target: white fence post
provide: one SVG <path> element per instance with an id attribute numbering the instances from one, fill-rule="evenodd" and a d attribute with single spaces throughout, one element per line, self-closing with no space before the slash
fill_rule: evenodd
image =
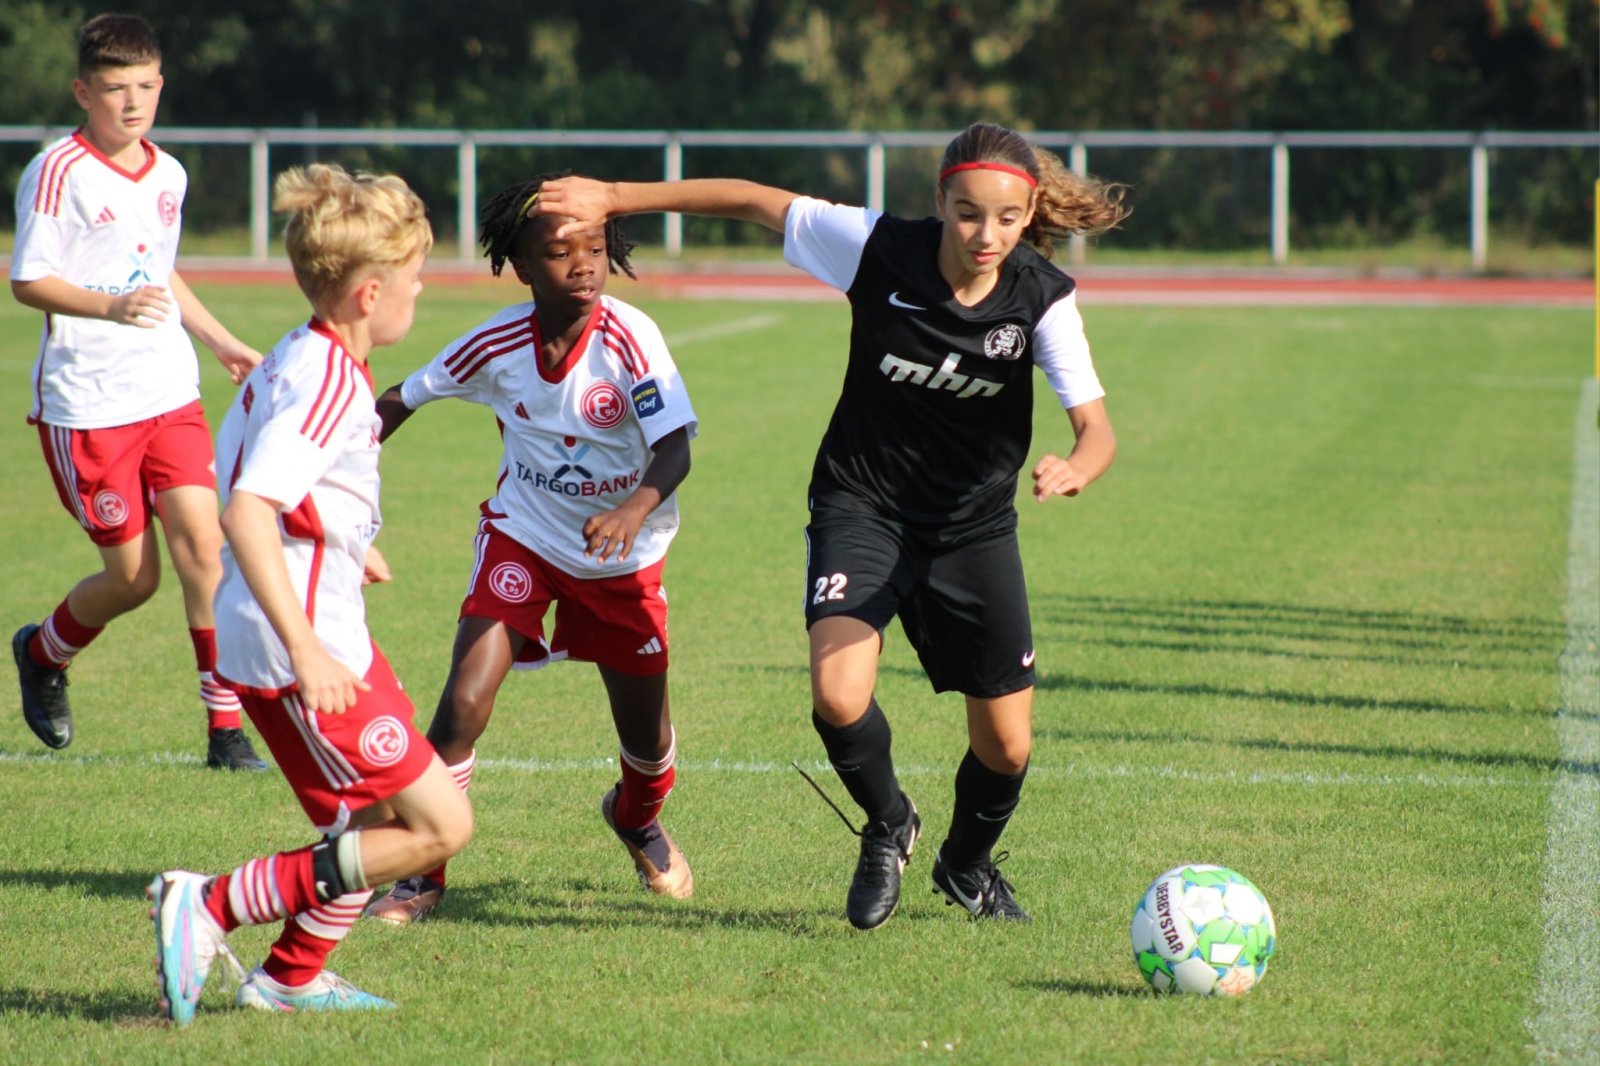
<path id="1" fill-rule="evenodd" d="M 886 199 L 885 194 L 886 177 L 885 172 L 885 147 L 883 141 L 874 139 L 869 145 L 867 151 L 867 177 L 866 206 L 873 210 L 884 212 Z"/>
<path id="2" fill-rule="evenodd" d="M 1287 262 L 1289 247 L 1289 155 L 1287 143 L 1280 138 L 1273 143 L 1272 154 L 1271 252 L 1274 263 L 1281 265 Z"/>
<path id="3" fill-rule="evenodd" d="M 683 218 L 680 213 L 668 212 L 665 216 L 665 252 L 668 257 L 676 258 L 682 255 L 683 231 Z M 664 157 L 664 180 L 670 182 L 681 181 L 683 176 L 682 163 L 682 141 L 675 136 L 671 136 L 666 143 Z"/>
<path id="4" fill-rule="evenodd" d="M 458 146 L 458 230 L 459 238 L 458 259 L 465 264 L 475 260 L 477 224 L 477 174 L 475 142 L 470 135 L 465 135 Z"/>
<path id="5" fill-rule="evenodd" d="M 1470 237 L 1472 264 L 1475 271 L 1483 271 L 1487 268 L 1488 252 L 1488 205 L 1489 159 L 1487 146 L 1480 140 L 1471 147 L 1471 222 Z"/>
<path id="6" fill-rule="evenodd" d="M 1080 177 L 1087 177 L 1087 146 L 1082 140 L 1072 142 L 1069 153 L 1069 168 Z M 1070 262 L 1076 265 L 1081 265 L 1086 261 L 1087 237 L 1080 233 L 1072 236 L 1070 240 Z"/>
<path id="7" fill-rule="evenodd" d="M 267 259 L 270 234 L 269 227 L 270 216 L 269 187 L 269 147 L 266 135 L 258 130 L 251 140 L 251 161 L 250 224 L 252 257 L 258 260 Z"/>

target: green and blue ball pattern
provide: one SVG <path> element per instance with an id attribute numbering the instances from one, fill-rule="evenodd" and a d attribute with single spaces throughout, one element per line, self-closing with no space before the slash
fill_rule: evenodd
<path id="1" fill-rule="evenodd" d="M 1231 870 L 1217 865 L 1195 864 L 1177 867 L 1162 874 L 1151 885 L 1135 908 L 1130 931 L 1134 958 L 1142 974 L 1157 992 L 1234 996 L 1249 992 L 1264 974 L 1276 944 L 1275 922 L 1267 900 L 1251 881 Z"/>

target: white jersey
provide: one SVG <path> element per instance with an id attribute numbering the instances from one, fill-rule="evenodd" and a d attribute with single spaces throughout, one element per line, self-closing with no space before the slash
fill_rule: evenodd
<path id="1" fill-rule="evenodd" d="M 332 657 L 361 677 L 372 662 L 372 644 L 365 622 L 363 580 L 367 550 L 381 525 L 378 461 L 380 428 L 368 368 L 354 359 L 331 332 L 314 319 L 284 337 L 249 376 L 224 419 L 217 438 L 217 480 L 224 503 L 237 490 L 280 503 L 279 526 L 290 580 L 322 645 Z M 274 697 L 295 683 L 287 652 L 248 587 L 229 546 L 223 546 L 224 575 L 215 597 L 219 676 L 252 695 Z"/>
<path id="2" fill-rule="evenodd" d="M 147 163 L 135 173 L 120 168 L 91 145 L 79 132 L 55 142 L 34 158 L 22 176 L 16 195 L 16 236 L 10 277 L 14 281 L 33 281 L 52 276 L 93 291 L 115 295 L 148 286 L 168 286 L 178 250 L 187 174 L 178 160 L 143 141 Z M 34 393 L 30 421 L 78 429 L 126 425 L 175 410 L 199 398 L 197 356 L 174 302 L 162 323 L 149 328 L 47 313 L 33 375 Z"/>
<path id="3" fill-rule="evenodd" d="M 646 314 L 623 302 L 603 295 L 561 366 L 548 370 L 541 359 L 542 342 L 532 301 L 509 307 L 451 344 L 402 383 L 402 401 L 411 410 L 438 399 L 456 397 L 491 407 L 500 425 L 505 448 L 495 496 L 482 505 L 491 524 L 568 574 L 582 578 L 598 578 L 643 570 L 663 558 L 679 524 L 675 492 L 647 516 L 627 560 L 586 558 L 582 528 L 588 517 L 617 508 L 634 491 L 653 454 L 652 445 L 684 426 L 692 439 L 698 425 L 685 388 L 658 328 Z"/>

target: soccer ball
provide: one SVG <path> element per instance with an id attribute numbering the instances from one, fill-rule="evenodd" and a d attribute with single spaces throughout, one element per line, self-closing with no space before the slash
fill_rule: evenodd
<path id="1" fill-rule="evenodd" d="M 1196 864 L 1177 867 L 1157 877 L 1135 908 L 1130 931 L 1134 958 L 1146 980 L 1158 992 L 1235 996 L 1246 994 L 1265 973 L 1275 946 L 1275 923 L 1268 901 L 1250 880 L 1229 869 L 1217 865 Z"/>

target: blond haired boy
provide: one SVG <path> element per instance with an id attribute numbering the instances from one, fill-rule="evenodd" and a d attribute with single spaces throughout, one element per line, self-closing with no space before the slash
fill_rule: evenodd
<path id="1" fill-rule="evenodd" d="M 372 349 L 401 341 L 412 323 L 423 260 L 433 240 L 422 203 L 400 178 L 349 174 L 336 167 L 315 165 L 279 175 L 274 206 L 291 215 L 285 241 L 297 280 L 312 305 L 314 316 L 282 339 L 247 380 L 218 433 L 218 477 L 224 493 L 224 575 L 217 597 L 220 678 L 237 693 L 323 840 L 318 844 L 253 860 L 218 878 L 172 869 L 150 884 L 164 1012 L 179 1025 L 191 1022 L 207 974 L 232 928 L 283 921 L 284 933 L 238 991 L 239 1005 L 279 1011 L 393 1008 L 324 969 L 325 961 L 373 895 L 368 886 L 432 870 L 466 845 L 473 829 L 470 804 L 413 720 L 415 710 L 367 631 L 362 588 L 368 550 L 379 529 L 379 429 L 368 363 Z"/>

